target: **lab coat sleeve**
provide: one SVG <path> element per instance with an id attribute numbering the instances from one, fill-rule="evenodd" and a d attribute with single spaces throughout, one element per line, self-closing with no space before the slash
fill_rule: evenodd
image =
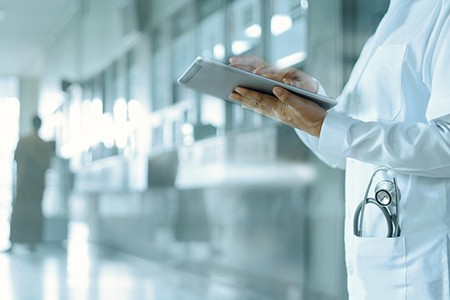
<path id="1" fill-rule="evenodd" d="M 336 112 L 331 112 L 326 115 L 319 141 L 319 150 L 331 152 L 372 164 L 388 167 L 401 173 L 430 177 L 450 177 L 450 114 L 428 123 L 416 123 L 394 122 L 387 123 L 379 122 L 364 122 Z"/>
<path id="2" fill-rule="evenodd" d="M 347 157 L 381 166 L 388 167 L 400 172 L 421 176 L 450 178 L 450 86 L 449 82 L 450 68 L 450 18 L 448 17 L 450 9 L 450 1 L 445 1 L 445 8 L 436 24 L 436 43 L 432 43 L 425 55 L 423 69 L 423 79 L 430 92 L 429 100 L 426 112 L 427 121 L 422 123 L 412 123 L 391 121 L 381 122 L 364 122 L 350 117 L 342 113 L 332 112 L 328 113 L 323 124 L 319 144 L 319 150 L 343 155 Z"/>
<path id="3" fill-rule="evenodd" d="M 295 130 L 297 134 L 302 141 L 318 158 L 331 167 L 336 168 L 345 169 L 346 157 L 339 153 L 326 151 L 327 150 L 321 151 L 319 148 L 319 139 L 304 132 L 296 128 Z M 321 86 L 319 82 L 319 87 L 318 94 L 326 95 L 326 93 L 322 86 Z M 338 107 L 332 110 L 339 110 L 339 104 Z"/>
<path id="4" fill-rule="evenodd" d="M 295 130 L 297 134 L 302 141 L 318 158 L 331 167 L 336 168 L 345 169 L 345 164 L 346 160 L 345 157 L 338 153 L 334 153 L 332 152 L 319 150 L 319 139 L 308 134 L 300 130 L 296 129 Z"/>

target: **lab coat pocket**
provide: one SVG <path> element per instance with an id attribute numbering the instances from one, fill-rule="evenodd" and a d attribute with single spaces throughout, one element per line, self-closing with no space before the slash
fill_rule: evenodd
<path id="1" fill-rule="evenodd" d="M 398 44 L 392 45 L 383 45 L 377 48 L 373 55 L 369 60 L 360 78 L 352 96 L 352 115 L 366 121 L 393 120 L 398 116 L 402 108 L 402 76 L 407 45 Z"/>
<path id="2" fill-rule="evenodd" d="M 379 295 L 385 291 L 389 291 L 390 295 L 403 296 L 401 294 L 406 281 L 405 274 L 405 241 L 404 237 L 390 238 L 374 238 L 354 237 L 356 256 L 356 262 L 355 271 L 357 276 L 361 281 L 361 287 L 369 293 L 373 295 Z M 400 299 L 398 298 L 389 298 L 392 299 Z"/>

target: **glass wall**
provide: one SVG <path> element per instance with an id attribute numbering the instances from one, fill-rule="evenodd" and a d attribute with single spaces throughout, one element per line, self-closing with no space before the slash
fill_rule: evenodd
<path id="1" fill-rule="evenodd" d="M 230 44 L 231 56 L 251 54 L 263 56 L 263 45 L 262 41 L 263 35 L 263 22 L 267 21 L 263 19 L 263 13 L 262 6 L 263 2 L 259 0 L 241 0 L 232 2 L 229 8 L 227 28 L 230 33 Z M 261 124 L 262 117 L 237 105 L 232 106 L 233 111 L 231 121 L 229 128 L 238 129 L 249 128 Z"/>
<path id="2" fill-rule="evenodd" d="M 166 22 L 158 27 L 152 30 L 152 51 L 151 55 L 152 59 L 152 83 L 151 81 L 152 93 L 151 110 L 155 112 L 160 110 L 172 104 L 171 85 L 171 76 L 170 72 L 171 68 L 170 57 L 169 32 L 169 22 Z M 151 149 L 154 151 L 164 151 L 165 144 L 164 133 L 168 131 L 165 130 L 164 121 L 161 115 L 154 114 L 150 119 L 151 120 L 150 125 L 152 128 L 151 133 L 152 131 Z"/>
<path id="3" fill-rule="evenodd" d="M 157 152 L 175 148 L 206 137 L 224 133 L 231 130 L 240 130 L 262 126 L 273 121 L 239 106 L 207 95 L 201 95 L 176 85 L 176 80 L 196 57 L 200 55 L 226 63 L 231 56 L 250 54 L 266 57 L 271 62 L 280 67 L 299 66 L 307 59 L 307 14 L 308 4 L 307 0 L 298 1 L 288 0 L 275 1 L 251 0 L 190 0 L 172 14 L 170 23 L 158 24 L 151 28 L 150 40 L 152 44 L 152 96 L 151 100 L 152 151 Z"/>
<path id="4" fill-rule="evenodd" d="M 152 111 L 156 111 L 172 104 L 170 82 L 171 84 L 171 76 L 170 71 L 171 69 L 169 37 L 169 30 L 170 22 L 167 22 L 152 30 L 152 51 L 151 55 L 152 59 L 152 96 L 151 107 Z"/>
<path id="5" fill-rule="evenodd" d="M 301 66 L 307 57 L 307 0 L 185 0 L 164 19 L 156 24 L 149 24 L 142 33 L 149 42 L 149 66 L 141 65 L 131 48 L 95 74 L 71 86 L 68 92 L 66 104 L 61 107 L 58 114 L 70 114 L 70 121 L 59 126 L 61 147 L 64 157 L 77 157 L 78 164 L 119 154 L 127 156 L 139 154 L 137 149 L 143 149 L 144 155 L 169 151 L 205 138 L 230 132 L 264 126 L 274 121 L 247 110 L 238 105 L 184 88 L 177 84 L 176 80 L 197 56 L 203 56 L 226 63 L 231 56 L 253 54 L 264 57 L 270 62 L 280 67 Z M 149 99 L 138 99 L 137 90 L 142 81 L 139 75 L 144 67 L 150 76 L 150 88 Z"/>
<path id="6" fill-rule="evenodd" d="M 198 32 L 197 47 L 199 48 L 198 55 L 199 55 L 222 62 L 226 61 L 226 32 L 225 27 L 226 23 L 225 2 L 220 0 L 212 1 L 202 0 L 197 2 L 198 23 L 197 27 Z M 218 99 L 205 94 L 201 94 L 197 103 L 199 118 L 200 124 L 208 124 L 221 131 L 225 128 L 226 104 L 222 99 Z"/>
<path id="7" fill-rule="evenodd" d="M 144 155 L 168 151 L 204 138 L 232 131 L 265 126 L 273 121 L 226 101 L 192 91 L 178 85 L 176 80 L 197 56 L 203 56 L 226 63 L 230 56 L 252 54 L 265 57 L 272 63 L 282 67 L 293 65 L 298 66 L 307 58 L 307 0 L 182 0 L 163 21 L 156 24 L 149 24 L 141 34 L 151 42 L 148 53 L 150 66 L 139 64 L 132 48 L 119 56 L 107 66 L 88 78 L 71 86 L 66 104 L 61 107 L 58 115 L 70 114 L 70 121 L 60 126 L 61 146 L 63 157 L 77 157 L 78 164 L 119 154 L 128 156 L 138 154 L 136 149 L 144 149 Z M 136 90 L 142 82 L 138 75 L 145 67 L 150 76 L 150 99 L 138 99 Z M 76 92 L 75 85 L 81 90 Z M 150 111 L 142 111 L 144 107 Z"/>
<path id="8" fill-rule="evenodd" d="M 259 0 L 238 0 L 230 4 L 228 18 L 227 28 L 229 29 L 231 46 L 231 55 L 256 54 L 261 54 L 261 41 L 263 32 L 262 31 L 262 2 Z"/>
<path id="9" fill-rule="evenodd" d="M 129 125 L 128 123 L 129 129 L 128 151 L 126 154 L 129 156 L 141 155 L 147 148 L 145 141 L 148 137 L 143 134 L 147 132 L 140 129 L 145 126 L 144 104 L 139 99 L 139 83 L 141 79 L 139 75 L 139 66 L 136 58 L 136 54 L 134 50 L 129 50 L 126 55 L 126 88 L 127 110 Z"/>
<path id="10" fill-rule="evenodd" d="M 307 59 L 307 16 L 308 2 L 305 0 L 271 0 L 272 7 L 270 19 L 270 42 L 271 46 L 270 53 L 270 59 L 273 64 L 280 68 L 292 66 L 298 66 Z"/>

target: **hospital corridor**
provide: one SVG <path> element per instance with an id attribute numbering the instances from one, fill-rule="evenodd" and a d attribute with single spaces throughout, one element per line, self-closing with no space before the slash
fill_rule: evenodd
<path id="1" fill-rule="evenodd" d="M 450 260 L 449 198 L 450 92 L 447 62 L 450 1 L 349 0 L 0 0 L 0 225 L 0 300 L 283 300 L 450 299 L 447 264 Z"/>

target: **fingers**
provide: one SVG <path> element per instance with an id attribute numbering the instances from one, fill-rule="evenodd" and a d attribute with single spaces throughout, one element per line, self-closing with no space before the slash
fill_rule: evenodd
<path id="1" fill-rule="evenodd" d="M 252 109 L 254 109 L 258 107 L 259 105 L 256 101 L 243 95 L 236 92 L 233 92 L 228 98 L 240 104 L 245 108 Z"/>
<path id="2" fill-rule="evenodd" d="M 312 101 L 299 97 L 280 87 L 275 87 L 273 91 L 274 95 L 283 103 L 292 108 L 296 111 L 301 113 L 305 115 L 309 121 L 314 122 L 317 120 L 323 120 L 326 114 L 326 111 L 316 103 Z"/>
<path id="3" fill-rule="evenodd" d="M 273 66 L 268 65 L 266 61 L 259 57 L 254 55 L 241 55 L 243 56 L 230 57 L 230 65 L 237 68 L 252 72 L 256 74 L 264 76 L 277 81 L 283 82 L 284 79 L 293 79 L 296 75 L 296 70 L 292 68 L 283 69 L 281 70 Z"/>
<path id="4" fill-rule="evenodd" d="M 313 102 L 297 96 L 280 87 L 276 87 L 272 90 L 275 96 L 257 92 L 243 87 L 239 87 L 228 97 L 232 100 L 239 103 L 245 108 L 247 108 L 281 122 L 289 126 L 303 130 L 314 136 L 319 136 L 326 113 L 326 111 L 317 104 Z"/>
<path id="5" fill-rule="evenodd" d="M 277 104 L 275 103 L 280 101 L 276 97 L 269 95 L 257 92 L 245 88 L 239 87 L 228 97 L 232 100 L 241 104 L 245 108 L 250 109 L 258 113 L 263 114 L 271 118 L 275 118 L 278 114 L 276 111 Z"/>
<path id="6" fill-rule="evenodd" d="M 241 87 L 237 87 L 235 91 L 239 94 L 246 98 L 250 99 L 252 101 L 258 103 L 255 105 L 260 106 L 264 106 L 272 108 L 275 107 L 278 100 L 277 98 L 271 95 L 266 94 L 262 93 L 249 89 Z"/>
<path id="7" fill-rule="evenodd" d="M 301 88 L 308 90 L 312 92 L 317 93 L 319 86 L 318 82 L 308 75 L 299 70 L 291 67 L 283 69 L 279 69 L 275 67 L 268 65 L 266 61 L 258 56 L 252 55 L 243 55 L 239 56 L 231 57 L 229 61 L 231 66 L 261 75 L 265 76 L 272 79 Z"/>
<path id="8" fill-rule="evenodd" d="M 228 97 L 232 100 L 239 103 L 243 108 L 251 110 L 257 113 L 262 114 L 273 119 L 275 119 L 277 115 L 273 108 L 257 100 L 249 98 L 240 94 L 236 92 L 234 92 Z"/>
<path id="9" fill-rule="evenodd" d="M 266 65 L 262 65 L 254 70 L 253 72 L 256 74 L 262 75 L 267 74 L 279 74 L 280 72 L 281 71 L 272 66 Z"/>
<path id="10" fill-rule="evenodd" d="M 280 75 L 271 73 L 269 74 L 261 74 L 261 76 L 277 81 L 282 82 L 284 82 L 283 78 Z"/>
<path id="11" fill-rule="evenodd" d="M 303 76 L 305 77 L 299 77 L 299 79 L 294 79 L 284 78 L 284 83 L 300 88 L 310 91 L 314 93 L 317 93 L 319 89 L 319 85 L 318 82 L 309 77 Z"/>
<path id="12" fill-rule="evenodd" d="M 250 107 L 258 107 L 263 106 L 273 108 L 279 106 L 281 100 L 283 104 L 289 105 L 295 109 L 300 110 L 309 105 L 318 105 L 308 100 L 299 97 L 291 93 L 284 89 L 279 87 L 275 87 L 273 91 L 276 97 L 271 95 L 265 94 L 249 89 L 241 87 L 237 87 L 229 99 L 236 100 Z"/>
<path id="13" fill-rule="evenodd" d="M 273 67 L 269 66 L 263 66 L 259 68 L 258 68 L 253 71 L 253 73 L 272 79 L 277 81 L 282 82 L 284 81 L 284 73 Z"/>
<path id="14" fill-rule="evenodd" d="M 274 95 L 280 100 L 290 106 L 297 110 L 301 110 L 304 106 L 308 104 L 308 102 L 311 103 L 316 104 L 312 102 L 297 96 L 284 89 L 280 87 L 275 87 L 273 90 Z"/>
<path id="15" fill-rule="evenodd" d="M 239 64 L 252 65 L 256 67 L 257 68 L 266 64 L 265 60 L 257 56 L 253 55 L 242 55 L 240 56 L 231 57 L 230 59 L 230 63 L 233 64 Z"/>
<path id="16" fill-rule="evenodd" d="M 231 57 L 229 60 L 231 66 L 236 67 L 247 70 L 252 71 L 262 66 L 266 65 L 266 64 L 265 60 L 257 56 L 253 55 L 243 55 L 241 56 Z"/>
<path id="17" fill-rule="evenodd" d="M 250 101 L 252 100 L 236 92 L 233 92 L 230 96 L 229 94 L 229 99 L 230 99 L 238 103 L 247 108 L 254 106 L 254 101 Z"/>
<path id="18" fill-rule="evenodd" d="M 279 69 L 275 67 L 271 66 L 267 66 L 265 65 L 254 70 L 253 73 L 261 75 L 277 81 L 304 89 L 308 90 L 315 93 L 318 91 L 318 83 L 309 76 L 302 72 L 293 68 Z"/>
<path id="19" fill-rule="evenodd" d="M 231 64 L 231 66 L 236 68 L 251 72 L 253 72 L 255 69 L 255 67 L 251 65 L 239 64 Z"/>

